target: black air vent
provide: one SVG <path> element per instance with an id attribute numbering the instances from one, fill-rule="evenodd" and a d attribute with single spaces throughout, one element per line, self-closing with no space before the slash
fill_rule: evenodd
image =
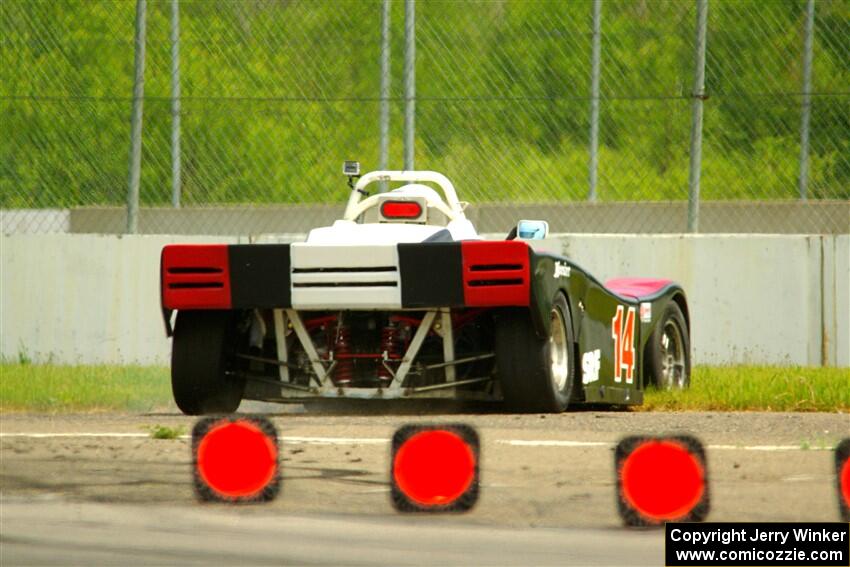
<path id="1" fill-rule="evenodd" d="M 172 282 L 174 283 L 168 283 L 168 289 L 219 289 L 223 288 L 223 284 L 220 282 Z"/>
<path id="2" fill-rule="evenodd" d="M 210 267 L 171 267 L 166 270 L 170 274 L 219 274 L 223 273 L 222 268 Z"/>
<path id="3" fill-rule="evenodd" d="M 511 279 L 496 279 L 474 280 L 471 281 L 467 284 L 471 287 L 500 286 L 507 285 L 521 285 L 524 283 L 522 278 L 513 278 Z"/>
<path id="4" fill-rule="evenodd" d="M 498 271 L 509 271 L 522 270 L 523 266 L 519 264 L 487 264 L 483 265 L 473 265 L 470 267 L 470 271 L 475 272 Z"/>
<path id="5" fill-rule="evenodd" d="M 364 273 L 387 272 L 396 272 L 397 268 L 393 266 L 389 266 L 385 267 L 330 267 L 308 268 L 294 268 L 292 272 L 298 274 L 323 273 Z"/>

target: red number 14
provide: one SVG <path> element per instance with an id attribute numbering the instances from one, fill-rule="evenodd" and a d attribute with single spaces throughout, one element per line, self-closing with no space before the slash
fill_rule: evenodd
<path id="1" fill-rule="evenodd" d="M 614 341 L 614 382 L 622 382 L 622 370 L 626 369 L 626 384 L 633 384 L 635 361 L 634 343 L 635 307 L 629 307 L 624 319 L 624 309 L 623 305 L 618 305 L 616 313 L 612 321 L 612 337 Z"/>

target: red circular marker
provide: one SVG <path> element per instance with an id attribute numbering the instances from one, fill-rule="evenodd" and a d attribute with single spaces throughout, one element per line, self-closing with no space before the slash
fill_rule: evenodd
<path id="1" fill-rule="evenodd" d="M 640 513 L 654 520 L 675 520 L 686 516 L 701 500 L 705 491 L 705 471 L 697 457 L 681 444 L 669 441 L 648 441 L 637 448 L 625 458 L 621 470 L 621 479 L 624 498 L 629 505 Z"/>
<path id="2" fill-rule="evenodd" d="M 413 435 L 398 448 L 393 461 L 393 476 L 398 487 L 409 499 L 422 506 L 440 506 L 450 504 L 463 495 L 471 486 L 475 477 L 475 455 L 463 438 L 455 433 L 444 430 L 428 430 Z"/>
<path id="3" fill-rule="evenodd" d="M 850 508 L 850 458 L 846 458 L 844 462 L 839 475 L 840 480 L 841 494 L 844 500 L 846 508 Z"/>
<path id="4" fill-rule="evenodd" d="M 277 465 L 277 456 L 275 444 L 257 425 L 245 420 L 227 421 L 211 427 L 198 444 L 197 455 L 197 470 L 200 477 L 212 490 L 226 497 L 236 498 L 243 497 L 251 497 L 260 493 L 274 477 Z"/>

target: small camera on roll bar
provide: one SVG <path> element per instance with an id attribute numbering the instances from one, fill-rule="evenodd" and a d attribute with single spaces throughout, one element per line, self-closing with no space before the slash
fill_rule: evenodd
<path id="1" fill-rule="evenodd" d="M 360 163 L 357 161 L 344 161 L 343 166 L 343 174 L 349 177 L 360 177 Z"/>

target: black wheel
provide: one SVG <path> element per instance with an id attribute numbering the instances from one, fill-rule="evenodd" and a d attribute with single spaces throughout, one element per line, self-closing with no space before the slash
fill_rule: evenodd
<path id="1" fill-rule="evenodd" d="M 235 412 L 239 406 L 245 387 L 244 381 L 228 375 L 228 370 L 232 370 L 233 356 L 238 338 L 233 313 L 226 311 L 180 311 L 177 316 L 173 338 L 171 367 L 172 389 L 175 402 L 183 414 L 194 415 Z"/>
<path id="2" fill-rule="evenodd" d="M 575 380 L 575 370 L 573 362 L 573 352 L 574 339 L 570 315 L 565 298 L 559 293 L 554 300 L 550 314 L 550 332 L 548 337 L 542 339 L 537 336 L 528 309 L 505 310 L 498 313 L 496 319 L 495 347 L 497 374 L 501 384 L 503 396 L 508 407 L 520 412 L 562 412 L 567 408 L 573 396 Z"/>
<path id="3" fill-rule="evenodd" d="M 646 383 L 660 389 L 670 390 L 688 388 L 690 384 L 690 373 L 691 369 L 689 336 L 686 322 L 680 307 L 672 300 L 665 309 L 646 346 L 646 363 L 645 370 L 647 374 Z"/>

